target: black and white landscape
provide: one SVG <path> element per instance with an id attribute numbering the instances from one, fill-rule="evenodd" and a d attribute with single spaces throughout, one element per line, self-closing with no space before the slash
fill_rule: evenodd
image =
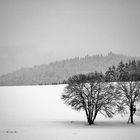
<path id="1" fill-rule="evenodd" d="M 1 0 L 0 3 L 0 91 L 0 140 L 72 140 L 83 139 L 92 140 L 140 140 L 139 132 L 140 128 L 140 37 L 140 0 L 45 0 Z"/>

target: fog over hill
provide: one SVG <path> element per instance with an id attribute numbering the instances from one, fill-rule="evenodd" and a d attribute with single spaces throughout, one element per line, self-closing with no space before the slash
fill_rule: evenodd
<path id="1" fill-rule="evenodd" d="M 102 55 L 98 55 L 88 56 L 88 55 L 82 58 L 76 57 L 71 59 L 67 59 L 60 61 L 58 61 L 47 64 L 40 65 L 28 68 L 22 68 L 14 72 L 10 73 L 0 76 L 0 86 L 6 86 L 25 85 L 35 85 L 50 84 L 55 83 L 62 82 L 67 79 L 71 76 L 75 74 L 92 72 L 96 71 L 105 73 L 104 72 L 108 69 L 109 66 L 116 65 L 122 60 L 124 62 L 128 62 L 128 61 L 133 59 L 138 60 L 140 60 L 140 58 L 127 56 L 120 54 L 115 54 L 111 52 L 109 54 L 104 56 Z"/>

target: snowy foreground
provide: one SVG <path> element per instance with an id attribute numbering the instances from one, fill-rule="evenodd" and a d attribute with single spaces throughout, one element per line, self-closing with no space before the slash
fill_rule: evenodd
<path id="1" fill-rule="evenodd" d="M 112 119 L 103 118 L 105 117 L 98 115 L 96 120 L 95 125 L 89 126 L 86 122 L 86 118 L 84 112 L 77 112 L 71 109 L 70 107 L 66 106 L 60 98 L 63 91 L 65 85 L 59 85 L 55 86 L 33 86 L 11 87 L 0 87 L 0 140 L 79 140 L 77 139 L 84 140 L 140 140 L 140 117 L 134 116 L 135 124 L 136 125 L 126 124 L 128 116 L 123 117 L 117 116 Z"/>

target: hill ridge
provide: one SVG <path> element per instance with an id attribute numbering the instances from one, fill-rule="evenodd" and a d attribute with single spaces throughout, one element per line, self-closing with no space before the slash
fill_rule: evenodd
<path id="1" fill-rule="evenodd" d="M 105 72 L 109 66 L 115 65 L 119 65 L 118 64 L 120 61 L 127 62 L 134 59 L 136 60 L 140 60 L 140 58 L 138 57 L 136 57 L 126 56 L 122 54 L 116 54 L 111 52 L 106 55 L 99 55 L 99 54 L 90 56 L 88 55 L 84 56 L 86 57 L 77 57 L 69 59 L 66 59 L 59 61 L 52 62 L 48 64 L 44 64 L 38 65 L 31 67 L 26 68 L 22 68 L 14 72 L 10 73 L 0 76 L 0 86 L 8 86 L 27 85 L 41 85 L 43 84 L 62 83 L 64 79 L 65 80 L 71 76 L 75 74 L 83 73 L 84 74 L 90 72 L 98 71 L 99 72 Z"/>

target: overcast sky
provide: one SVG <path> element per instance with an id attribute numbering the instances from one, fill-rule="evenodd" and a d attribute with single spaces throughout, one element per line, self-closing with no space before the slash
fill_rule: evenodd
<path id="1" fill-rule="evenodd" d="M 81 56 L 97 54 L 106 54 L 111 51 L 115 53 L 122 53 L 127 55 L 136 56 L 140 56 L 140 0 L 0 0 L 0 75 L 9 72 L 13 71 L 22 67 L 31 66 L 46 63 L 48 63 L 52 61 L 75 57 L 76 56 Z"/>

